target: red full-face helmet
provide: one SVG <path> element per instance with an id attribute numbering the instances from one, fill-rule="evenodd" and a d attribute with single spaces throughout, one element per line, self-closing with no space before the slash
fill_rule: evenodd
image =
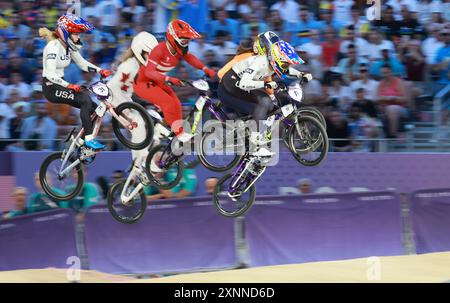
<path id="1" fill-rule="evenodd" d="M 187 54 L 188 51 L 189 41 L 195 39 L 201 38 L 201 35 L 187 23 L 181 20 L 176 19 L 170 22 L 167 29 L 166 34 L 166 39 L 169 44 L 180 54 Z"/>

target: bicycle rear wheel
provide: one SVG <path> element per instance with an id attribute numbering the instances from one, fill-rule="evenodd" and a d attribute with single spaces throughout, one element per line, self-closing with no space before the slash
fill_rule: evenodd
<path id="1" fill-rule="evenodd" d="M 155 146 L 150 150 L 148 155 L 146 159 L 145 166 L 146 173 L 149 180 L 156 188 L 163 190 L 167 190 L 172 188 L 176 186 L 182 178 L 184 169 L 184 165 L 183 161 L 178 160 L 176 161 L 172 161 L 177 157 L 173 155 L 166 144 L 161 144 L 156 146 Z M 166 164 L 168 161 L 170 164 Z"/>
<path id="2" fill-rule="evenodd" d="M 242 158 L 242 156 L 245 152 L 245 142 L 240 142 L 243 144 L 239 144 L 236 131 L 232 129 L 227 128 L 225 123 L 219 121 L 215 121 L 214 124 L 209 127 L 210 131 L 204 132 L 196 148 L 199 161 L 208 169 L 215 172 L 224 172 L 229 170 L 236 166 Z"/>
<path id="3" fill-rule="evenodd" d="M 110 212 L 114 219 L 121 223 L 126 224 L 132 224 L 138 222 L 144 216 L 147 206 L 146 197 L 143 190 L 142 190 L 134 197 L 127 203 L 123 203 L 121 196 L 126 180 L 124 179 L 116 182 L 112 186 L 108 192 L 107 199 L 107 205 Z M 135 188 L 133 182 L 131 182 L 128 188 L 124 195 L 130 195 Z"/>
<path id="4" fill-rule="evenodd" d="M 237 186 L 231 186 L 234 181 L 233 174 L 227 174 L 219 180 L 214 190 L 213 197 L 213 201 L 220 214 L 226 217 L 236 217 L 241 216 L 247 212 L 250 209 L 254 202 L 256 197 L 256 189 L 254 184 L 247 191 L 243 191 L 249 186 L 248 181 L 243 180 L 246 177 L 241 177 L 242 181 L 238 182 Z"/>

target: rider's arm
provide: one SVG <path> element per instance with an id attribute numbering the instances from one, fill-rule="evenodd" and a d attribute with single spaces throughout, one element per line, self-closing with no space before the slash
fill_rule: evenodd
<path id="1" fill-rule="evenodd" d="M 45 71 L 45 77 L 50 81 L 56 84 L 64 87 L 68 87 L 69 83 L 60 77 L 57 73 L 57 61 L 59 57 L 59 49 L 57 44 L 55 43 L 50 44 L 50 42 L 45 49 L 44 56 L 43 61 L 44 59 Z"/>
<path id="2" fill-rule="evenodd" d="M 85 72 L 98 72 L 102 69 L 101 68 L 89 62 L 81 56 L 81 54 L 77 51 L 73 52 L 71 52 L 71 56 L 73 60 L 77 65 L 79 68 Z"/>
<path id="3" fill-rule="evenodd" d="M 303 73 L 299 71 L 291 66 L 289 66 L 289 76 L 298 77 L 296 78 L 301 78 L 303 74 Z"/>
<path id="4" fill-rule="evenodd" d="M 188 52 L 187 54 L 183 56 L 184 60 L 190 64 L 192 66 L 197 69 L 202 70 L 205 68 L 205 65 L 194 55 L 192 53 Z"/>
<path id="5" fill-rule="evenodd" d="M 243 90 L 247 90 L 246 91 L 264 88 L 265 82 L 263 81 L 257 81 L 253 80 L 255 75 L 256 75 L 256 69 L 249 67 L 244 71 L 238 84 L 238 87 Z"/>

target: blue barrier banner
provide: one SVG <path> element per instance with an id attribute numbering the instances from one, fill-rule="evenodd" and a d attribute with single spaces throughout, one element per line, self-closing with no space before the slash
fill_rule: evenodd
<path id="1" fill-rule="evenodd" d="M 262 266 L 347 259 L 374 256 L 404 255 L 402 244 L 402 224 L 400 210 L 400 201 L 398 195 L 392 192 L 372 192 L 370 193 L 347 194 L 265 197 L 257 198 L 256 203 L 246 216 L 245 224 L 245 231 L 250 251 L 251 266 Z"/>
<path id="2" fill-rule="evenodd" d="M 413 230 L 415 237 L 416 252 L 419 254 L 435 252 L 450 251 L 450 188 L 446 189 L 441 189 L 417 191 L 411 195 L 411 217 Z"/>
<path id="3" fill-rule="evenodd" d="M 207 269 L 231 268 L 237 264 L 234 230 L 234 220 L 222 217 L 214 208 L 210 197 L 181 200 L 167 200 L 159 202 L 151 202 L 148 206 L 145 216 L 137 223 L 130 225 L 122 224 L 114 220 L 105 206 L 97 206 L 90 209 L 86 215 L 85 230 L 86 248 L 89 260 L 89 269 L 115 274 L 128 273 L 140 274 L 155 273 L 186 272 Z"/>
<path id="4" fill-rule="evenodd" d="M 55 210 L 41 213 L 32 214 L 6 220 L 0 222 L 0 270 L 40 269 L 49 267 L 64 268 L 68 268 L 72 265 L 67 263 L 68 258 L 78 255 L 76 245 L 74 216 L 72 212 L 68 210 Z"/>

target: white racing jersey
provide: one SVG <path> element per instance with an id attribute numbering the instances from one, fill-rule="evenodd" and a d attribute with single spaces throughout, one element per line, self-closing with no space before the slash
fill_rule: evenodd
<path id="1" fill-rule="evenodd" d="M 43 71 L 42 76 L 52 82 L 61 86 L 66 87 L 70 84 L 63 79 L 64 75 L 64 71 L 70 64 L 72 60 L 77 64 L 79 68 L 85 72 L 99 72 L 101 69 L 97 66 L 91 63 L 84 59 L 78 51 L 69 50 L 67 54 L 66 47 L 57 39 L 55 39 L 49 42 L 48 42 L 44 49 L 43 54 Z"/>
<path id="2" fill-rule="evenodd" d="M 111 89 L 113 93 L 113 97 L 115 102 L 124 101 L 131 101 L 131 98 L 134 91 L 133 87 L 135 78 L 139 71 L 140 67 L 138 60 L 136 58 L 132 57 L 123 62 L 118 66 L 117 70 L 112 78 L 108 81 L 107 86 Z"/>
<path id="3" fill-rule="evenodd" d="M 240 89 L 247 91 L 264 88 L 265 84 L 265 79 L 272 77 L 275 73 L 265 55 L 260 55 L 256 56 L 252 56 L 241 61 L 233 65 L 232 70 L 237 74 L 240 79 L 237 85 Z M 302 73 L 292 67 L 289 67 L 289 75 L 298 77 Z"/>

